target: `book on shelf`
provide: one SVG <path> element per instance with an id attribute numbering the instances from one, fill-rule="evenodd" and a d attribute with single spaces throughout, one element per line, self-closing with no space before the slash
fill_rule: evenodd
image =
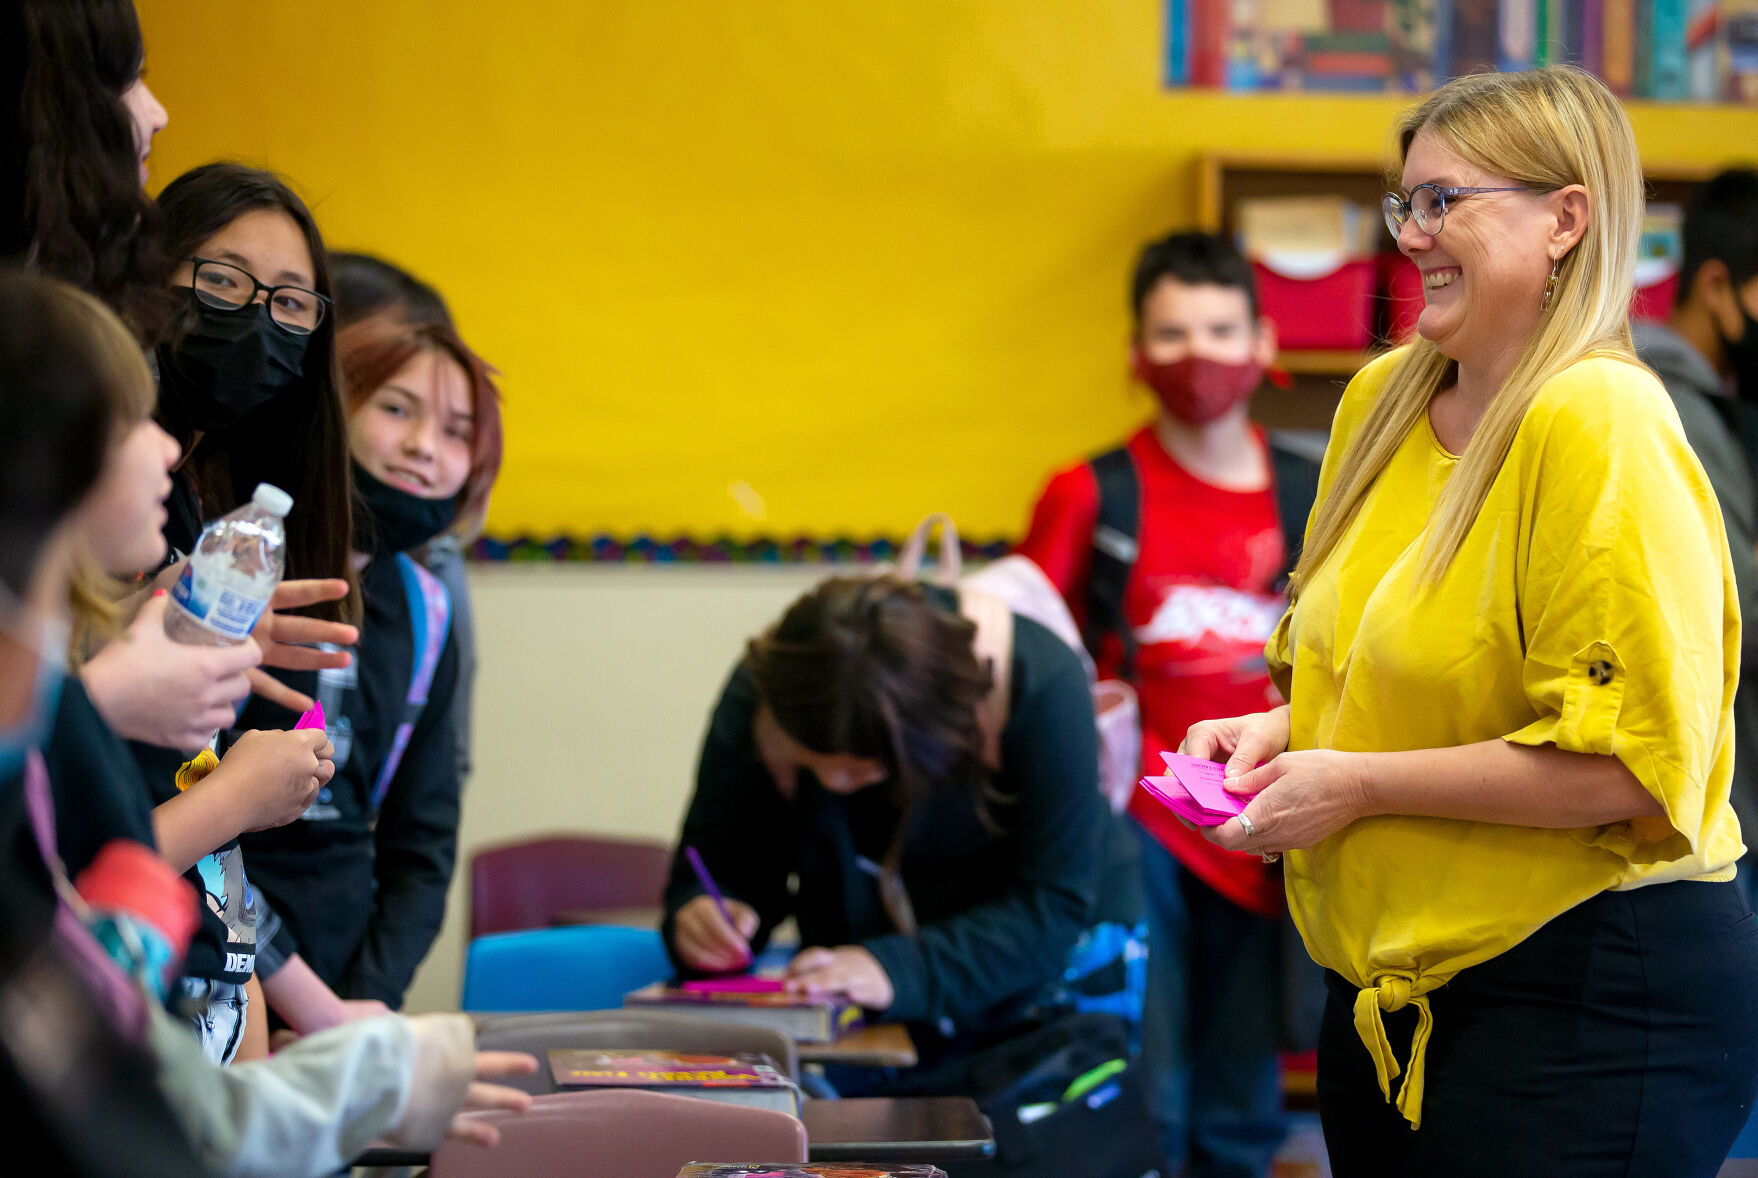
<path id="1" fill-rule="evenodd" d="M 557 1089 L 641 1088 L 781 1111 L 797 1116 L 800 1110 L 800 1089 L 780 1072 L 769 1056 L 754 1053 L 726 1056 L 647 1049 L 618 1048 L 614 1049 L 551 1049 L 547 1058 Z"/>
<path id="2" fill-rule="evenodd" d="M 1649 57 L 1649 88 L 1642 96 L 1664 101 L 1679 101 L 1689 97 L 1689 74 L 1687 54 L 1687 36 L 1688 0 L 1650 0 Z"/>
<path id="3" fill-rule="evenodd" d="M 888 1164 L 853 1162 L 831 1162 L 805 1163 L 789 1162 L 785 1163 L 691 1163 L 679 1171 L 677 1178 L 946 1178 L 945 1171 L 931 1164 Z"/>
<path id="4" fill-rule="evenodd" d="M 1604 0 L 1602 27 L 1602 40 L 1603 80 L 1619 97 L 1631 97 L 1635 92 L 1636 15 L 1636 0 Z"/>
<path id="5" fill-rule="evenodd" d="M 1758 105 L 1758 0 L 1721 0 L 1719 16 L 1721 50 L 1725 56 L 1726 76 L 1714 97 L 1719 100 Z"/>
<path id="6" fill-rule="evenodd" d="M 761 1026 L 781 1032 L 798 1042 L 827 1043 L 863 1023 L 862 1009 L 840 997 L 813 998 L 788 994 L 777 979 L 731 978 L 670 985 L 655 983 L 625 995 L 624 1007 L 666 1006 L 692 1010 L 719 1021 Z"/>

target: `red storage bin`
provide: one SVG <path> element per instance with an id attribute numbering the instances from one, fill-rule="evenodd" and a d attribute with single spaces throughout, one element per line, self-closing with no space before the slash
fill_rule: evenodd
<path id="1" fill-rule="evenodd" d="M 1418 267 L 1401 253 L 1380 254 L 1377 260 L 1380 290 L 1384 303 L 1383 336 L 1396 345 L 1408 342 L 1415 334 L 1416 323 L 1425 303 L 1421 273 Z"/>
<path id="2" fill-rule="evenodd" d="M 1373 339 L 1373 301 L 1375 281 L 1375 259 L 1345 260 L 1330 270 L 1313 275 L 1302 273 L 1308 267 L 1292 266 L 1275 259 L 1253 260 L 1262 313 L 1276 324 L 1280 349 L 1366 349 Z"/>
<path id="3" fill-rule="evenodd" d="M 1675 300 L 1678 284 L 1678 274 L 1676 269 L 1644 285 L 1643 267 L 1638 263 L 1636 292 L 1631 307 L 1631 319 L 1665 320 L 1669 315 Z"/>

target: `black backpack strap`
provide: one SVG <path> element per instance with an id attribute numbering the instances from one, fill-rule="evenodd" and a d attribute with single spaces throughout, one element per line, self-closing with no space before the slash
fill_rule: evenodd
<path id="1" fill-rule="evenodd" d="M 1303 545 L 1307 523 L 1316 499 L 1324 448 L 1323 434 L 1309 438 L 1305 433 L 1290 431 L 1274 431 L 1269 434 L 1269 447 L 1279 520 L 1285 547 L 1284 564 L 1277 577 L 1277 591 L 1283 591 Z"/>
<path id="2" fill-rule="evenodd" d="M 1127 681 L 1135 678 L 1136 642 L 1124 613 L 1125 588 L 1137 557 L 1140 526 L 1139 478 L 1134 463 L 1126 448 L 1118 447 L 1089 461 L 1098 487 L 1099 507 L 1093 533 L 1090 569 L 1087 583 L 1084 643 L 1096 659 L 1105 635 L 1116 634 L 1123 647 L 1122 675 Z"/>

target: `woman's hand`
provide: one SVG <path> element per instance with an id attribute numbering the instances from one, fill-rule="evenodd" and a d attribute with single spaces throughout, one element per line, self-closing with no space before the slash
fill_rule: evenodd
<path id="1" fill-rule="evenodd" d="M 346 647 L 358 643 L 357 627 L 300 616 L 281 616 L 278 612 L 345 598 L 349 590 L 346 580 L 339 579 L 282 581 L 251 633 L 263 665 L 286 670 L 316 670 L 348 667 L 353 658 L 348 652 L 315 650 L 312 644 L 323 643 Z M 313 708 L 313 700 L 260 670 L 251 670 L 248 686 L 259 696 L 301 714 Z"/>
<path id="2" fill-rule="evenodd" d="M 85 664 L 80 677 L 104 721 L 123 738 L 184 752 L 200 749 L 218 731 L 235 723 L 237 705 L 251 692 L 248 675 L 262 659 L 258 648 L 250 642 L 228 647 L 185 645 L 169 639 L 163 628 L 168 599 L 161 591 L 146 600 L 124 637 L 112 642 Z"/>
<path id="3" fill-rule="evenodd" d="M 322 730 L 307 729 L 294 731 L 255 730 L 244 733 L 221 760 L 218 767 L 197 788 L 223 784 L 236 800 L 241 832 L 269 829 L 291 823 L 303 813 L 334 774 L 333 747 Z"/>
<path id="4" fill-rule="evenodd" d="M 537 1069 L 537 1060 L 529 1054 L 498 1051 L 478 1051 L 476 1055 L 475 1081 L 470 1085 L 461 1109 L 452 1119 L 447 1138 L 489 1148 L 500 1143 L 499 1128 L 484 1118 L 466 1115 L 470 1113 L 497 1110 L 524 1113 L 531 1107 L 531 1095 L 520 1090 L 487 1082 L 494 1079 L 533 1074 Z"/>
<path id="5" fill-rule="evenodd" d="M 1275 854 L 1310 847 L 1371 812 L 1362 776 L 1362 754 L 1320 749 L 1281 753 L 1267 764 L 1225 782 L 1230 793 L 1256 796 L 1243 811 L 1254 832 L 1249 836 L 1239 817 L 1203 831 L 1208 840 L 1230 850 Z"/>
<path id="6" fill-rule="evenodd" d="M 1190 728 L 1178 752 L 1185 755 L 1211 761 L 1225 760 L 1225 775 L 1230 778 L 1244 774 L 1284 752 L 1290 740 L 1290 708 L 1284 705 L 1268 712 L 1200 722 Z"/>
<path id="7" fill-rule="evenodd" d="M 714 899 L 706 894 L 690 900 L 677 911 L 673 927 L 673 943 L 681 960 L 691 968 L 706 973 L 729 973 L 746 968 L 753 961 L 749 941 L 755 935 L 761 923 L 757 912 L 747 904 L 736 900 L 726 899 L 726 907 L 735 922 L 729 927 Z"/>
<path id="8" fill-rule="evenodd" d="M 893 985 L 883 967 L 868 950 L 860 946 L 842 946 L 835 948 L 814 947 L 806 949 L 795 957 L 788 967 L 789 993 L 813 997 L 829 994 L 843 995 L 858 1005 L 876 1012 L 889 1008 L 895 997 Z"/>

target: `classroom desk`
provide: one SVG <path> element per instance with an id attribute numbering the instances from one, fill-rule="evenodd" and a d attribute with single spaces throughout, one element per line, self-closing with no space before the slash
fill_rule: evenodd
<path id="1" fill-rule="evenodd" d="M 797 1047 L 800 1062 L 863 1067 L 915 1067 L 918 1061 L 916 1049 L 907 1029 L 900 1024 L 880 1024 L 860 1027 L 828 1043 L 798 1042 Z"/>
<path id="2" fill-rule="evenodd" d="M 960 1096 L 942 1097 L 862 1098 L 807 1101 L 801 1115 L 807 1129 L 809 1157 L 811 1161 L 932 1162 L 987 1159 L 996 1151 L 992 1127 L 973 1100 Z"/>

